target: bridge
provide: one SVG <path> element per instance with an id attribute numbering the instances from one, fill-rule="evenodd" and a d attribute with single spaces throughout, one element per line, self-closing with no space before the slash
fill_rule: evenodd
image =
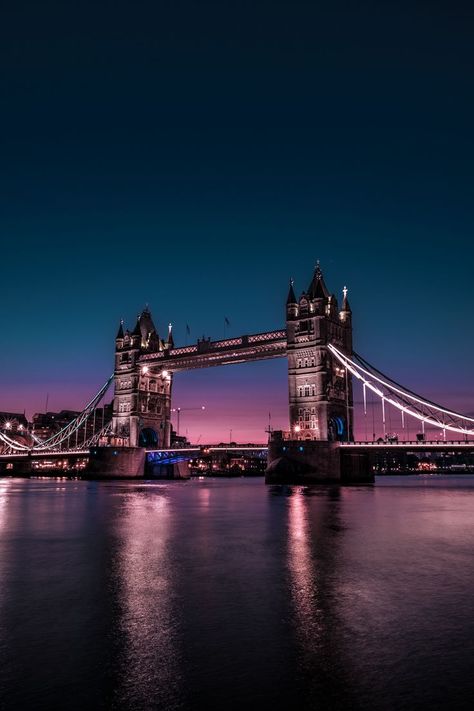
<path id="1" fill-rule="evenodd" d="M 213 341 L 204 337 L 191 345 L 175 347 L 171 324 L 165 337 L 160 338 L 148 307 L 143 310 L 132 330 L 127 330 L 121 321 L 116 338 L 114 373 L 79 415 L 58 432 L 42 441 L 32 433 L 22 438 L 0 429 L 0 461 L 50 457 L 89 456 L 91 471 L 97 474 L 142 476 L 147 463 L 177 465 L 202 448 L 179 448 L 172 440 L 172 379 L 182 371 L 285 357 L 288 363 L 289 407 L 289 430 L 269 433 L 267 481 L 372 481 L 371 452 L 378 450 L 430 450 L 471 451 L 470 437 L 474 436 L 474 419 L 432 402 L 399 384 L 372 365 L 352 348 L 352 314 L 346 287 L 342 291 L 342 303 L 328 289 L 318 263 L 307 289 L 297 298 L 291 281 L 286 302 L 286 321 L 284 329 Z M 378 403 L 381 415 L 381 433 L 371 441 L 355 442 L 354 437 L 354 387 L 361 393 L 360 417 L 368 418 L 368 394 Z M 96 417 L 97 408 L 112 386 L 114 390 L 112 422 L 105 424 Z M 426 442 L 426 434 L 437 430 L 442 441 Z M 417 435 L 417 441 L 410 442 L 410 423 Z M 397 435 L 393 434 L 392 413 L 396 419 Z"/>

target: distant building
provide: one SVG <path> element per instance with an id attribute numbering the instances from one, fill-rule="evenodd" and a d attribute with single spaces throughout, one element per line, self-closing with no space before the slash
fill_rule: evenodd
<path id="1" fill-rule="evenodd" d="M 32 430 L 35 436 L 41 440 L 45 440 L 59 432 L 78 416 L 81 412 L 68 410 L 62 410 L 58 412 L 37 413 L 33 415 Z M 76 442 L 82 442 L 93 436 L 112 420 L 112 402 L 101 408 L 96 408 L 95 412 L 89 416 L 83 425 L 73 434 L 74 442 L 69 442 L 73 446 Z"/>

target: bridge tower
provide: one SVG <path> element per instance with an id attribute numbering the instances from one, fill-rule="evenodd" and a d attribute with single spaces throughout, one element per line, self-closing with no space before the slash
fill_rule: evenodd
<path id="1" fill-rule="evenodd" d="M 116 337 L 114 378 L 115 382 L 112 428 L 113 437 L 116 443 L 131 447 L 144 446 L 154 446 L 166 447 L 170 445 L 171 425 L 171 405 L 172 373 L 158 367 L 151 368 L 139 360 L 144 354 L 166 351 L 173 346 L 170 328 L 166 342 L 160 339 L 147 306 L 138 317 L 133 331 L 124 330 L 122 321 Z"/>
<path id="2" fill-rule="evenodd" d="M 318 262 L 308 289 L 297 300 L 291 280 L 286 307 L 286 315 L 290 426 L 292 437 L 297 440 L 344 441 L 353 439 L 353 401 L 351 376 L 333 359 L 326 346 L 331 343 L 347 354 L 352 354 L 352 315 L 345 286 L 343 290 L 342 308 L 339 309 L 336 297 L 328 291 Z"/>

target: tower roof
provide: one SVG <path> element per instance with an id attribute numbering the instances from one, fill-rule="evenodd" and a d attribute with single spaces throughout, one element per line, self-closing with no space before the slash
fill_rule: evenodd
<path id="1" fill-rule="evenodd" d="M 159 337 L 150 312 L 147 305 L 138 317 L 137 322 L 133 334 L 141 336 L 141 343 L 142 347 L 147 347 L 151 336 Z"/>
<path id="2" fill-rule="evenodd" d="M 308 295 L 310 299 L 324 298 L 328 298 L 330 294 L 325 284 L 322 271 L 318 259 L 315 269 L 312 280 L 308 289 Z"/>
<path id="3" fill-rule="evenodd" d="M 117 334 L 116 339 L 120 339 L 124 338 L 123 321 L 123 319 L 121 319 L 119 327 Z"/>
<path id="4" fill-rule="evenodd" d="M 290 279 L 290 283 L 288 295 L 287 300 L 287 305 L 292 304 L 297 304 L 297 300 L 294 292 L 293 285 L 294 282 L 293 279 Z"/>
<path id="5" fill-rule="evenodd" d="M 137 321 L 134 329 L 132 333 L 132 335 L 141 335 L 140 320 L 140 315 L 137 316 Z"/>

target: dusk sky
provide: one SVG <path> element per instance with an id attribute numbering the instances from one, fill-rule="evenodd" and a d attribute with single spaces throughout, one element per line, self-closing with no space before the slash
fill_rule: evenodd
<path id="1" fill-rule="evenodd" d="M 354 349 L 392 377 L 429 398 L 465 412 L 474 412 L 473 358 L 474 110 L 474 12 L 472 4 L 451 2 L 209 2 L 17 2 L 5 6 L 0 31 L 0 171 L 1 299 L 0 410 L 42 412 L 49 392 L 49 409 L 80 408 L 113 371 L 114 338 L 121 317 L 130 328 L 146 302 L 163 336 L 171 320 L 177 345 L 184 344 L 186 323 L 192 330 L 187 342 L 203 335 L 223 338 L 225 316 L 230 321 L 226 336 L 283 328 L 289 276 L 294 278 L 298 295 L 309 284 L 316 260 L 320 259 L 328 287 L 338 295 L 346 283 L 354 316 Z M 183 413 L 181 431 L 205 441 L 228 440 L 230 428 L 236 441 L 263 440 L 269 409 L 275 426 L 288 427 L 286 360 L 191 372 L 174 378 L 174 406 L 206 406 L 205 413 Z"/>

